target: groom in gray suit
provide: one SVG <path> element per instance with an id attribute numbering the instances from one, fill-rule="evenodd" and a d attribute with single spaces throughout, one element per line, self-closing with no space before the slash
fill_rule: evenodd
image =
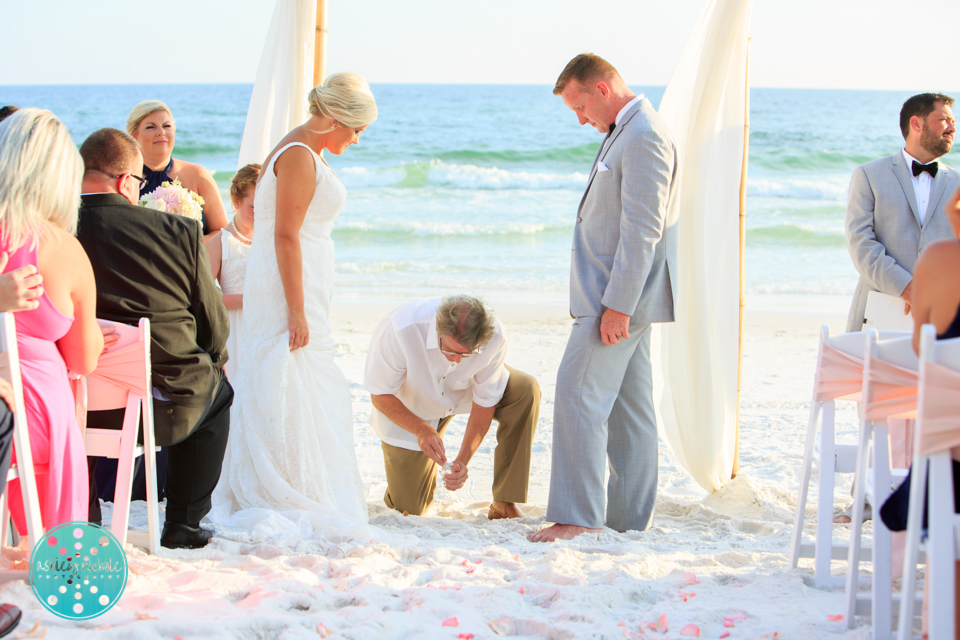
<path id="1" fill-rule="evenodd" d="M 900 111 L 900 126 L 905 142 L 904 148 L 891 156 L 865 163 L 854 171 L 849 188 L 846 221 L 846 237 L 848 250 L 860 276 L 848 317 L 847 332 L 861 331 L 869 292 L 876 291 L 899 297 L 904 301 L 905 313 L 909 312 L 912 293 L 912 273 L 919 254 L 931 243 L 954 237 L 943 208 L 958 185 L 957 172 L 937 159 L 951 151 L 956 128 L 952 108 L 955 99 L 942 94 L 924 93 L 908 98 Z"/>
<path id="2" fill-rule="evenodd" d="M 673 322 L 676 286 L 677 214 L 679 188 L 677 147 L 672 135 L 649 101 L 631 91 L 613 66 L 595 54 L 582 54 L 572 59 L 558 78 L 554 91 L 576 115 L 581 125 L 588 123 L 606 136 L 597 155 L 578 211 L 573 240 L 569 310 L 575 319 L 556 383 L 552 468 L 546 520 L 557 523 L 530 536 L 535 541 L 570 539 L 582 533 L 602 531 L 603 524 L 618 531 L 647 529 L 651 523 L 656 494 L 658 463 L 658 439 L 653 401 L 650 356 L 651 323 Z M 604 460 L 609 460 L 610 472 L 604 515 Z"/>

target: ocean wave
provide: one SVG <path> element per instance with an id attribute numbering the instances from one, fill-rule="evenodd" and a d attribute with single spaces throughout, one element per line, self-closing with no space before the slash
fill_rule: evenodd
<path id="1" fill-rule="evenodd" d="M 797 151 L 778 149 L 774 150 L 756 149 L 751 148 L 750 164 L 752 168 L 756 167 L 773 170 L 786 171 L 834 171 L 843 169 L 852 170 L 856 167 L 877 157 L 861 153 L 846 153 L 838 151 L 809 149 L 801 151 Z"/>
<path id="2" fill-rule="evenodd" d="M 847 193 L 847 182 L 838 178 L 833 179 L 817 180 L 789 179 L 781 180 L 755 179 L 748 179 L 747 192 L 749 196 L 774 197 L 814 200 L 845 201 Z"/>
<path id="3" fill-rule="evenodd" d="M 439 160 L 459 164 L 494 164 L 559 162 L 566 163 L 592 163 L 599 145 L 595 143 L 590 143 L 578 146 L 548 149 L 519 151 L 515 150 L 454 150 L 438 154 Z"/>
<path id="4" fill-rule="evenodd" d="M 495 167 L 485 167 L 469 164 L 452 164 L 437 160 L 423 162 L 414 162 L 386 168 L 348 167 L 336 170 L 347 188 L 370 188 L 383 187 L 406 188 L 423 188 L 431 186 L 443 186 L 469 190 L 499 190 L 522 189 L 533 190 L 556 189 L 582 190 L 586 183 L 588 175 L 584 173 L 560 174 L 503 170 Z"/>
<path id="5" fill-rule="evenodd" d="M 464 224 L 460 223 L 422 222 L 413 221 L 388 224 L 383 225 L 355 221 L 338 224 L 333 233 L 334 239 L 348 240 L 353 238 L 377 236 L 396 239 L 437 236 L 449 237 L 506 236 L 528 236 L 559 233 L 569 234 L 572 225 L 552 225 L 536 223 Z"/>
<path id="6" fill-rule="evenodd" d="M 798 246 L 817 247 L 845 247 L 845 237 L 842 229 L 825 229 L 803 225 L 782 224 L 780 225 L 747 229 L 746 238 L 748 244 L 786 244 Z"/>

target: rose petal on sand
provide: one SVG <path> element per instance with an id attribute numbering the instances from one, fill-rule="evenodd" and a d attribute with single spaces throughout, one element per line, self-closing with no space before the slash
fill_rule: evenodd
<path id="1" fill-rule="evenodd" d="M 456 617 L 452 617 L 445 620 L 441 623 L 441 626 L 448 627 L 458 627 L 459 623 Z"/>
<path id="2" fill-rule="evenodd" d="M 41 620 L 38 618 L 30 629 L 24 632 L 18 633 L 17 637 L 24 638 L 42 638 L 46 636 L 46 628 L 40 627 Z"/>
<path id="3" fill-rule="evenodd" d="M 718 637 L 721 639 L 726 638 L 730 636 L 730 632 L 729 631 L 725 631 Z"/>
<path id="4" fill-rule="evenodd" d="M 647 624 L 648 628 L 659 633 L 666 633 L 668 630 L 668 625 L 667 618 L 666 614 L 662 614 L 660 618 L 657 623 L 649 622 Z"/>
<path id="5" fill-rule="evenodd" d="M 723 622 L 723 626 L 727 628 L 731 628 L 735 626 L 734 622 L 730 620 L 725 618 Z"/>
<path id="6" fill-rule="evenodd" d="M 842 614 L 838 614 L 840 615 L 828 615 L 827 617 L 829 621 L 835 622 L 842 621 L 844 617 Z"/>
<path id="7" fill-rule="evenodd" d="M 458 640 L 470 640 L 474 638 L 474 634 L 472 633 L 461 633 L 459 634 L 458 635 Z"/>
<path id="8" fill-rule="evenodd" d="M 316 631 L 321 638 L 326 638 L 330 636 L 333 632 L 329 629 L 322 623 L 318 623 L 316 626 Z"/>
<path id="9" fill-rule="evenodd" d="M 679 632 L 681 636 L 685 636 L 699 638 L 700 636 L 700 628 L 695 624 L 691 623 L 684 626 Z"/>
<path id="10" fill-rule="evenodd" d="M 525 590 L 524 587 L 520 587 L 520 591 L 519 589 L 520 594 L 525 594 Z"/>
<path id="11" fill-rule="evenodd" d="M 692 585 L 699 584 L 699 581 L 694 573 L 690 572 L 684 572 L 681 577 L 682 581 L 687 585 Z"/>
<path id="12" fill-rule="evenodd" d="M 146 613 L 140 612 L 135 612 L 136 619 L 141 620 L 158 620 L 159 618 L 150 615 Z"/>

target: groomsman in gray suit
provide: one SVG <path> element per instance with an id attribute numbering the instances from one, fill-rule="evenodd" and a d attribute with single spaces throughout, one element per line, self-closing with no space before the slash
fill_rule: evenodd
<path id="1" fill-rule="evenodd" d="M 546 520 L 557 523 L 529 536 L 534 541 L 570 539 L 584 532 L 601 532 L 604 525 L 619 531 L 648 529 L 652 520 L 658 473 L 658 438 L 653 401 L 650 356 L 651 323 L 673 322 L 676 281 L 678 182 L 679 164 L 675 140 L 648 100 L 632 92 L 612 65 L 594 54 L 582 54 L 572 59 L 558 78 L 554 91 L 576 115 L 581 125 L 588 123 L 606 136 L 597 155 L 577 214 L 572 251 L 570 310 L 575 319 L 558 374 L 555 399 L 552 471 Z M 604 460 L 609 460 L 610 473 L 604 514 Z"/>
<path id="2" fill-rule="evenodd" d="M 954 237 L 943 208 L 958 185 L 957 172 L 937 159 L 951 151 L 956 128 L 952 107 L 954 99 L 943 94 L 925 93 L 911 97 L 904 103 L 900 115 L 900 128 L 905 141 L 905 147 L 893 155 L 863 164 L 854 171 L 849 188 L 846 222 L 846 238 L 848 250 L 860 276 L 848 317 L 847 332 L 860 331 L 863 325 L 868 293 L 878 291 L 903 298 L 905 313 L 909 312 L 912 292 L 912 273 L 919 254 L 931 243 Z"/>

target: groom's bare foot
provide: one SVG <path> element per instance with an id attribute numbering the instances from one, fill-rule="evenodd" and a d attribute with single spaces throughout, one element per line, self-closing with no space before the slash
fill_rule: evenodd
<path id="1" fill-rule="evenodd" d="M 596 529 L 573 525 L 555 524 L 536 532 L 528 536 L 531 541 L 540 542 L 551 542 L 560 539 L 565 540 L 569 540 L 584 533 L 601 533 L 603 529 Z"/>

